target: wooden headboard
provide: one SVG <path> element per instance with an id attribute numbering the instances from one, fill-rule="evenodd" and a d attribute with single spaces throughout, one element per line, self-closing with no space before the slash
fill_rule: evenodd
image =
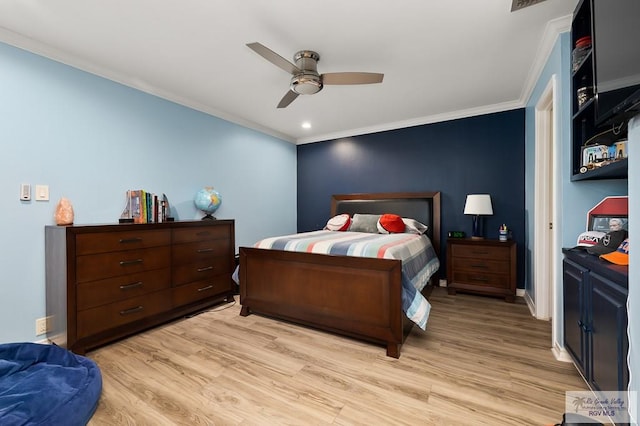
<path id="1" fill-rule="evenodd" d="M 346 213 L 352 215 L 357 213 L 362 214 L 378 214 L 393 213 L 402 217 L 414 219 L 429 226 L 427 234 L 431 240 L 437 255 L 440 256 L 440 192 L 402 192 L 398 193 L 376 193 L 346 194 L 332 195 L 331 200 L 331 216 Z"/>

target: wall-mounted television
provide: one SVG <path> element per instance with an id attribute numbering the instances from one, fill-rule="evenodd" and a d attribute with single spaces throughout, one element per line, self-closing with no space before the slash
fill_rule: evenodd
<path id="1" fill-rule="evenodd" d="M 640 113 L 640 0 L 593 0 L 593 51 L 595 66 L 596 120 L 597 124 L 619 123 L 635 115 Z"/>

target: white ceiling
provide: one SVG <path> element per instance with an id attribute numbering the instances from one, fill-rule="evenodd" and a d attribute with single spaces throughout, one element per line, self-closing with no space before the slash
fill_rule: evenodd
<path id="1" fill-rule="evenodd" d="M 511 0 L 335 0 L 308 2 L 289 0 L 1 0 L 0 5 L 0 41 L 13 45 L 178 103 L 299 144 L 523 107 L 559 33 L 568 29 L 577 0 L 549 0 L 511 13 Z M 258 41 L 290 61 L 297 50 L 314 50 L 320 54 L 318 72 L 360 71 L 385 73 L 382 84 L 326 87 L 315 95 L 300 96 L 286 109 L 275 108 L 288 89 L 290 76 L 249 49 L 245 44 Z M 300 127 L 303 121 L 311 122 L 311 130 Z"/>

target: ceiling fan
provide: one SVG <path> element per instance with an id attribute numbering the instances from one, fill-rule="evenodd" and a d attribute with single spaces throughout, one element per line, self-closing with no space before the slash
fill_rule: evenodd
<path id="1" fill-rule="evenodd" d="M 343 72 L 319 74 L 317 70 L 317 63 L 320 58 L 319 54 L 313 51 L 307 50 L 298 51 L 294 56 L 294 60 L 295 64 L 285 59 L 270 49 L 257 42 L 252 43 L 248 43 L 247 46 L 270 62 L 291 74 L 290 89 L 279 102 L 276 108 L 285 108 L 301 94 L 307 95 L 316 93 L 323 89 L 323 85 L 344 85 L 381 83 L 385 74 L 378 73 L 356 72 Z"/>

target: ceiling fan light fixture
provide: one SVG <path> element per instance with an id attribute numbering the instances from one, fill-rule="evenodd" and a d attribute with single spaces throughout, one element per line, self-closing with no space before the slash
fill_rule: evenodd
<path id="1" fill-rule="evenodd" d="M 314 94 L 322 90 L 323 86 L 321 79 L 318 75 L 310 74 L 303 73 L 295 76 L 291 79 L 290 89 L 294 92 L 299 94 L 306 95 Z"/>
<path id="2" fill-rule="evenodd" d="M 298 51 L 294 56 L 295 65 L 265 46 L 257 42 L 246 44 L 249 48 L 273 64 L 292 75 L 288 91 L 278 103 L 277 108 L 285 108 L 300 95 L 309 95 L 317 93 L 322 90 L 324 85 L 344 85 L 381 83 L 384 75 L 379 73 L 359 72 L 337 72 L 321 74 L 317 70 L 317 63 L 321 57 L 317 52 L 306 50 Z"/>

